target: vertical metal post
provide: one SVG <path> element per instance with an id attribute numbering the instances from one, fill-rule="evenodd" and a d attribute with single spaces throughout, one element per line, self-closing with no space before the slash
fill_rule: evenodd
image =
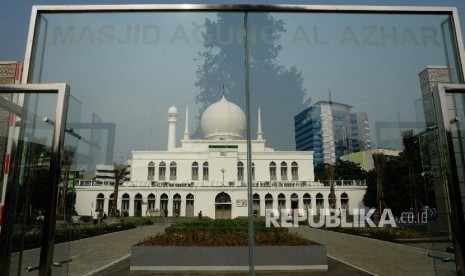
<path id="1" fill-rule="evenodd" d="M 49 172 L 50 186 L 51 190 L 48 196 L 48 200 L 45 212 L 44 225 L 41 244 L 41 249 L 39 265 L 39 275 L 44 276 L 51 275 L 51 268 L 53 261 L 54 242 L 56 222 L 56 212 L 58 197 L 58 190 L 61 174 L 61 166 L 60 162 L 64 141 L 66 119 L 67 117 L 69 93 L 69 87 L 65 84 L 62 85 L 65 86 L 58 90 L 56 110 L 56 120 L 54 128 L 54 132 Z"/>
<path id="2" fill-rule="evenodd" d="M 252 163 L 251 144 L 250 111 L 250 93 L 249 70 L 249 60 L 248 37 L 248 14 L 247 10 L 244 14 L 244 33 L 245 55 L 245 78 L 246 100 L 246 118 L 247 140 L 247 176 L 248 184 L 248 220 L 249 254 L 249 275 L 254 276 L 254 227 L 253 223 L 252 188 L 252 168 L 251 170 Z"/>

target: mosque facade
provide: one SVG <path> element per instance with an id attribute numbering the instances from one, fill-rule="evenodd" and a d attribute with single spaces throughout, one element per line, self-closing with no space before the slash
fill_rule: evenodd
<path id="1" fill-rule="evenodd" d="M 247 140 L 245 139 L 246 125 L 246 117 L 241 108 L 224 98 L 209 106 L 203 113 L 200 123 L 204 139 L 190 139 L 188 123 L 188 111 L 186 107 L 185 128 L 180 147 L 176 147 L 176 126 L 178 122 L 178 109 L 171 106 L 168 111 L 168 142 L 166 151 L 133 151 L 129 180 L 124 182 L 119 188 L 117 203 L 119 213 L 124 216 L 168 216 L 195 217 L 202 211 L 203 216 L 226 219 L 248 215 L 248 204 L 252 204 L 255 216 L 265 216 L 267 209 L 283 210 L 302 209 L 312 209 L 316 211 L 323 208 L 329 208 L 330 185 L 314 181 L 313 151 L 280 151 L 267 147 L 261 127 L 261 113 L 258 109 L 258 129 L 255 140 L 251 140 L 251 173 L 253 201 L 249 203 L 248 198 Z M 76 187 L 76 211 L 82 215 L 89 215 L 97 209 L 108 214 L 111 210 L 113 198 L 113 186 L 102 182 L 82 181 Z M 353 180 L 338 180 L 335 185 L 336 207 L 353 214 L 353 209 L 365 208 L 362 201 L 366 188 L 363 181 Z"/>

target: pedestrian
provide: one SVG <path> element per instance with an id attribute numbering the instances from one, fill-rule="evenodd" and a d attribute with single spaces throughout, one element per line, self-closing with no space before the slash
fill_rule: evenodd
<path id="1" fill-rule="evenodd" d="M 164 216 L 167 217 L 168 215 L 168 210 L 166 208 L 162 211 L 164 212 Z"/>
<path id="2" fill-rule="evenodd" d="M 98 224 L 99 214 L 98 210 L 96 208 L 94 212 L 92 215 L 94 224 Z"/>
<path id="3" fill-rule="evenodd" d="M 200 220 L 201 220 L 203 216 L 202 213 L 202 212 L 201 210 L 198 214 L 199 221 Z"/>

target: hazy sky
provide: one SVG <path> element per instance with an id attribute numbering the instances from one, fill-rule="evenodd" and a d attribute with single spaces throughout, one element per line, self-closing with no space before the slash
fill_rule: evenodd
<path id="1" fill-rule="evenodd" d="M 197 78 L 196 71 L 206 60 L 199 54 L 206 51 L 202 35 L 206 18 L 215 22 L 217 15 L 213 13 L 162 13 L 155 16 L 151 12 L 128 14 L 51 14 L 45 16 L 47 31 L 44 41 L 45 50 L 39 53 L 44 61 L 42 74 L 34 73 L 33 82 L 69 82 L 73 96 L 82 103 L 82 121 L 90 121 L 94 112 L 105 122 L 114 122 L 116 126 L 116 141 L 115 158 L 130 157 L 130 150 L 166 150 L 167 111 L 170 106 L 175 105 L 179 110 L 178 145 L 184 129 L 185 108 L 189 105 L 191 133 L 195 130 L 199 106 L 195 105 L 195 96 L 201 91 L 195 84 Z M 285 29 L 278 38 L 268 42 L 281 49 L 274 63 L 287 73 L 291 69 L 298 77 L 295 82 L 301 81 L 305 97 L 289 98 L 297 91 L 284 91 L 291 78 L 282 79 L 282 87 L 268 81 L 271 75 L 251 68 L 252 96 L 252 137 L 255 137 L 257 107 L 262 109 L 263 132 L 269 146 L 278 149 L 290 150 L 294 148 L 293 117 L 305 107 L 303 103 L 310 98 L 313 104 L 320 100 L 328 100 L 330 90 L 332 100 L 352 105 L 354 112 L 367 112 L 374 136 L 374 123 L 395 121 L 413 122 L 417 119 L 414 103 L 420 96 L 418 73 L 429 65 L 446 65 L 440 25 L 447 17 L 440 15 L 410 15 L 300 14 L 281 13 L 272 15 L 275 20 L 282 20 Z M 31 4 L 61 4 L 61 1 L 19 1 L 5 0 L 0 7 L 0 61 L 24 60 Z M 243 14 L 231 14 L 230 24 L 217 35 L 227 47 L 226 53 L 237 56 L 237 60 L 229 64 L 234 72 L 243 72 L 243 45 L 236 27 L 242 26 Z M 373 4 L 372 1 L 300 1 L 295 4 Z M 437 5 L 438 1 L 383 1 L 383 5 Z M 461 1 L 441 1 L 441 6 L 457 6 L 461 18 L 465 17 L 465 4 Z M 230 91 L 232 99 L 243 99 L 243 84 L 239 83 L 237 89 Z M 399 138 L 399 130 L 383 130 L 384 140 Z M 119 1 L 68 1 L 73 4 L 124 3 Z M 259 17 L 251 13 L 249 17 L 250 26 L 259 25 Z M 267 30 L 257 31 L 256 39 L 266 40 Z M 210 82 L 221 90 L 221 79 Z M 244 100 L 237 100 L 238 105 L 245 109 Z M 219 53 L 219 49 L 211 49 L 211 54 Z M 265 47 L 259 43 L 250 47 Z"/>

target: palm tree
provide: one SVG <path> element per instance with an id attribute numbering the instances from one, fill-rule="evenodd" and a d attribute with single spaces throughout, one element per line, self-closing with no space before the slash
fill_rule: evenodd
<path id="1" fill-rule="evenodd" d="M 325 173 L 330 184 L 329 204 L 329 206 L 331 209 L 335 209 L 336 207 L 336 198 L 335 194 L 334 183 L 335 169 L 333 165 L 329 164 L 325 164 L 324 171 L 325 169 Z"/>
<path id="2" fill-rule="evenodd" d="M 113 199 L 110 214 L 112 216 L 116 216 L 117 206 L 118 190 L 118 186 L 122 184 L 126 179 L 127 174 L 127 170 L 129 166 L 124 164 L 116 164 L 115 162 L 114 167 L 114 171 L 115 181 L 114 186 Z"/>

